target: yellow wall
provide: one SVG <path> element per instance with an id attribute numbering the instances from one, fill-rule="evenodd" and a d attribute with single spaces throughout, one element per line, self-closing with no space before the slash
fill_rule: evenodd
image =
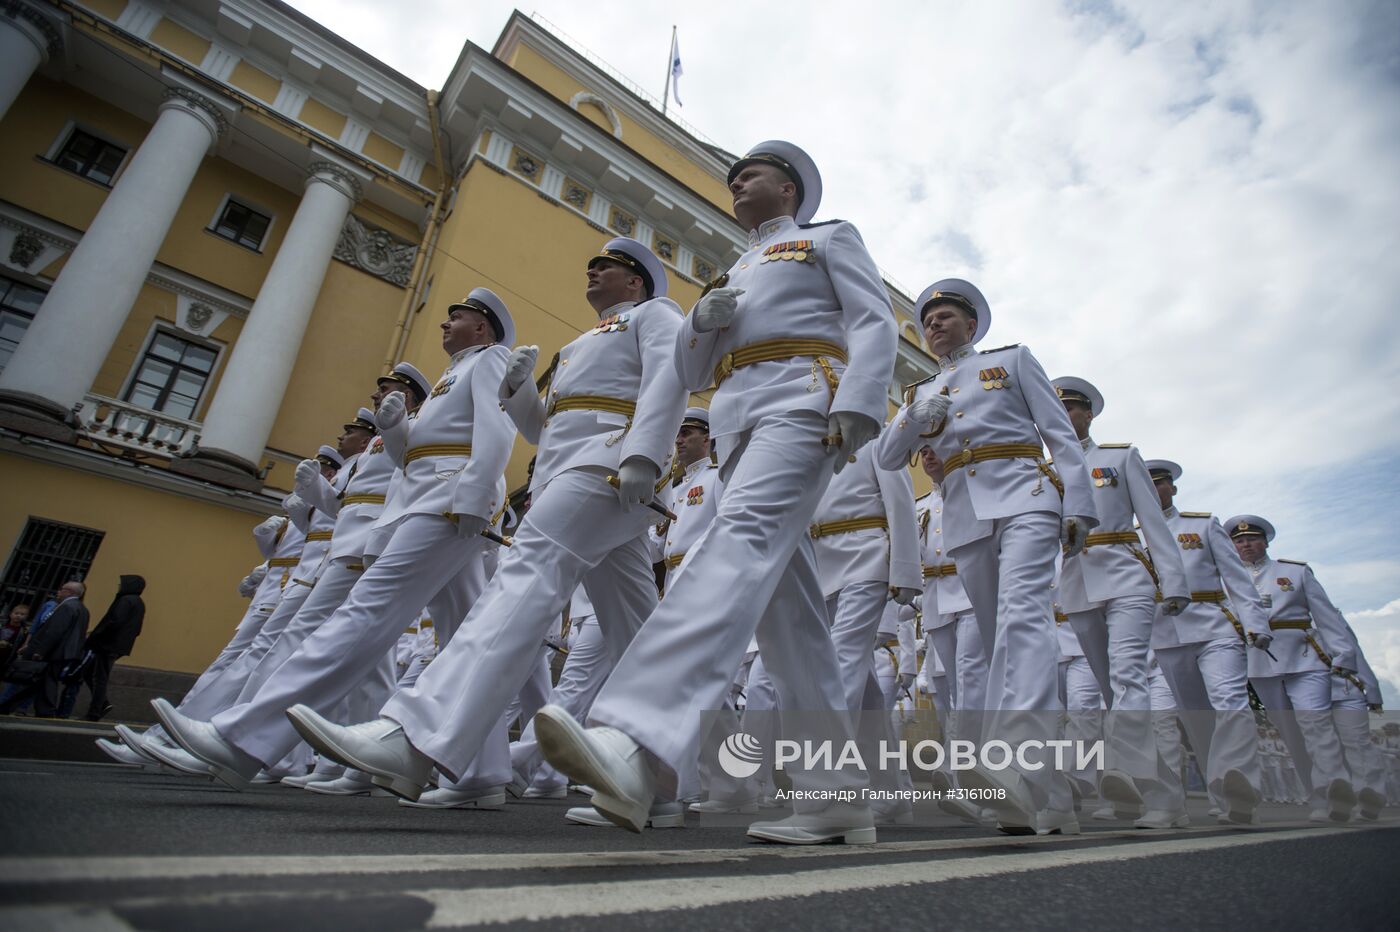
<path id="1" fill-rule="evenodd" d="M 298 117 L 300 121 L 325 134 L 332 139 L 338 139 L 344 130 L 348 117 L 344 114 L 339 113 L 314 98 L 307 98 Z"/>
<path id="2" fill-rule="evenodd" d="M 362 151 L 365 156 L 396 171 L 402 161 L 404 153 L 404 149 L 375 133 L 370 133 L 362 147 Z"/>
<path id="3" fill-rule="evenodd" d="M 85 600 L 95 625 L 115 594 L 119 575 L 140 574 L 148 580 L 143 598 L 148 609 L 141 635 L 127 664 L 188 672 L 201 672 L 226 643 L 249 603 L 235 592 L 239 579 L 263 559 L 253 543 L 250 529 L 262 519 L 256 515 L 20 457 L 0 454 L 0 469 L 13 488 L 22 488 L 25 494 L 0 496 L 0 545 L 12 549 L 29 516 L 106 531 L 87 580 L 88 592 Z"/>
<path id="4" fill-rule="evenodd" d="M 83 0 L 82 5 L 113 22 L 120 16 L 127 4 L 127 0 Z"/>
<path id="5" fill-rule="evenodd" d="M 192 64 L 199 65 L 207 55 L 212 43 L 167 18 L 161 20 L 151 32 L 149 38 L 151 43 L 164 49 Z"/>
<path id="6" fill-rule="evenodd" d="M 614 111 L 622 126 L 622 142 L 728 213 L 732 205 L 732 199 L 723 180 L 703 169 L 614 106 Z M 615 94 L 606 88 L 585 87 L 534 49 L 520 43 L 506 63 L 567 104 L 578 91 L 590 91 L 607 101 Z M 584 107 L 581 112 L 586 118 L 604 124 L 594 117 L 601 117 L 596 108 Z"/>
<path id="7" fill-rule="evenodd" d="M 239 61 L 229 76 L 229 83 L 268 103 L 275 101 L 282 84 L 278 79 L 245 61 Z"/>

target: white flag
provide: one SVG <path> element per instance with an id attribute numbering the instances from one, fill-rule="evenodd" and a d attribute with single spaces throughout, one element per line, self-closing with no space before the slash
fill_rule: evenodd
<path id="1" fill-rule="evenodd" d="M 673 40 L 671 50 L 671 60 L 670 77 L 672 91 L 671 95 L 679 107 L 683 105 L 678 94 L 678 81 L 683 72 L 677 37 L 673 31 Z"/>

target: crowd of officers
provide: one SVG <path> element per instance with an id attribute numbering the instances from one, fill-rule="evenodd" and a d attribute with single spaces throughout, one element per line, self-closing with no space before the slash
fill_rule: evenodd
<path id="1" fill-rule="evenodd" d="M 1013 834 L 1077 832 L 1082 812 L 1158 830 L 1186 825 L 1181 735 L 1184 731 L 1217 818 L 1249 825 L 1261 800 L 1304 797 L 1312 820 L 1376 819 L 1395 789 L 1400 736 L 1369 730 L 1382 697 L 1354 635 L 1307 565 L 1269 556 L 1273 527 L 1260 515 L 1216 516 L 1175 507 L 1181 467 L 1090 436 L 1105 399 L 1085 378 L 1049 378 L 1026 346 L 976 349 L 991 328 L 991 307 L 975 285 L 956 278 L 930 284 L 914 303 L 937 375 L 908 388 L 899 411 L 885 424 L 898 337 L 887 290 L 855 227 L 844 221 L 811 222 L 821 198 L 820 172 L 798 146 L 769 140 L 739 159 L 728 176 L 735 217 L 749 233 L 748 249 L 685 313 L 668 297 L 665 267 L 641 242 L 616 237 L 587 262 L 585 295 L 598 323 L 559 351 L 538 382 L 539 347 L 520 345 L 506 303 L 485 287 L 449 307 L 441 331 L 447 367 L 436 381 L 400 363 L 332 446 L 298 465 L 285 511 L 253 531 L 266 561 L 241 586 L 252 602 L 229 643 L 178 705 L 156 700 L 161 725 L 104 746 L 116 759 L 213 777 L 234 788 L 275 780 L 331 794 L 391 793 L 417 808 L 500 806 L 509 794 L 560 799 L 576 784 L 592 795 L 568 820 L 638 830 L 684 825 L 686 811 L 752 813 L 773 804 L 773 739 L 812 736 L 868 747 L 898 737 L 892 710 L 932 695 L 944 740 L 1005 741 L 1023 750 L 1052 737 L 1105 742 L 1101 769 L 1043 766 L 1032 750 L 1005 766 L 942 767 L 931 775 L 945 812 Z M 913 821 L 909 771 L 865 761 L 858 767 L 788 766 L 792 812 L 749 824 L 751 838 L 794 844 L 875 842 L 876 827 Z M 508 514 L 505 470 L 517 433 L 537 449 L 524 514 Z M 918 464 L 934 490 L 915 501 L 909 466 Z M 1250 707 L 1251 689 L 1270 712 L 1265 734 Z M 686 407 L 689 393 L 710 389 L 710 408 Z M 550 661 L 568 652 L 552 687 Z"/>

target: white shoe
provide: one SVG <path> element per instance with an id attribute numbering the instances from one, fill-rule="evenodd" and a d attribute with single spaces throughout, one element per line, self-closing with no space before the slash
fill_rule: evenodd
<path id="1" fill-rule="evenodd" d="M 208 777 L 214 776 L 212 769 L 207 763 L 193 756 L 183 749 L 178 747 L 167 747 L 153 742 L 147 746 L 154 758 L 163 766 L 178 773 L 191 776 Z"/>
<path id="2" fill-rule="evenodd" d="M 269 771 L 265 769 L 260 771 L 251 779 L 250 783 L 257 785 L 271 785 L 280 783 L 283 775 Z"/>
<path id="3" fill-rule="evenodd" d="M 1109 770 L 1104 773 L 1100 781 L 1100 797 L 1114 806 L 1115 810 L 1121 813 L 1140 814 L 1144 808 L 1144 801 L 1132 778 L 1121 771 Z"/>
<path id="4" fill-rule="evenodd" d="M 1095 821 L 1102 821 L 1107 822 L 1120 820 L 1120 816 L 1112 806 L 1102 806 L 1091 813 L 1090 818 Z"/>
<path id="5" fill-rule="evenodd" d="M 1041 835 L 1059 834 L 1066 835 L 1077 835 L 1082 832 L 1074 810 L 1062 811 L 1045 809 L 1037 813 L 1036 834 Z"/>
<path id="6" fill-rule="evenodd" d="M 1224 812 L 1216 812 L 1222 824 L 1234 824 L 1249 825 L 1255 822 L 1255 812 L 1260 800 L 1260 795 L 1241 770 L 1231 768 L 1225 774 L 1222 781 L 1222 790 L 1228 809 Z"/>
<path id="7" fill-rule="evenodd" d="M 1007 834 L 1034 834 L 1036 830 L 1036 811 L 1030 794 L 1018 772 L 1010 770 L 993 771 L 979 766 L 961 772 L 960 779 L 963 789 L 987 791 L 988 807 L 996 812 L 999 830 Z"/>
<path id="8" fill-rule="evenodd" d="M 906 799 L 894 800 L 889 806 L 870 806 L 873 823 L 878 827 L 909 825 L 914 823 L 914 811 L 912 802 Z"/>
<path id="9" fill-rule="evenodd" d="M 1378 792 L 1368 787 L 1361 789 L 1357 795 L 1359 807 L 1359 818 L 1368 821 L 1376 821 L 1384 808 L 1386 803 L 1385 798 Z"/>
<path id="10" fill-rule="evenodd" d="M 251 780 L 263 767 L 262 762 L 240 750 L 225 740 L 211 723 L 191 719 L 178 711 L 166 700 L 159 698 L 151 702 L 167 732 L 182 748 L 209 765 L 215 778 L 235 790 L 247 790 Z"/>
<path id="11" fill-rule="evenodd" d="M 519 771 L 512 768 L 512 780 L 510 784 L 506 785 L 505 791 L 515 798 L 523 798 L 530 787 L 530 783 L 526 776 Z"/>
<path id="12" fill-rule="evenodd" d="M 582 795 L 589 797 L 593 796 L 593 791 L 592 787 L 585 784 L 577 783 L 570 783 L 569 788 L 572 792 L 576 792 Z"/>
<path id="13" fill-rule="evenodd" d="M 646 817 L 645 827 L 659 829 L 684 827 L 684 809 L 679 802 L 653 802 Z M 607 827 L 615 824 L 613 820 L 593 807 L 573 807 L 566 811 L 565 820 L 573 823 L 592 826 Z"/>
<path id="14" fill-rule="evenodd" d="M 982 825 L 981 810 L 962 799 L 949 798 L 948 794 L 954 789 L 950 778 L 944 773 L 940 771 L 934 771 L 931 780 L 934 790 L 940 794 L 937 803 L 938 808 L 944 813 L 952 816 L 968 824 L 977 825 Z"/>
<path id="15" fill-rule="evenodd" d="M 120 741 L 128 748 L 144 758 L 149 762 L 159 765 L 162 763 L 147 749 L 147 744 L 166 744 L 166 746 L 174 746 L 164 742 L 158 741 L 153 737 L 149 737 L 144 733 L 138 732 L 124 724 L 119 724 L 113 727 Z"/>
<path id="16" fill-rule="evenodd" d="M 103 738 L 95 741 L 96 746 L 116 762 L 122 764 L 139 766 L 143 771 L 152 772 L 159 772 L 160 766 L 132 749 L 122 742 Z"/>
<path id="17" fill-rule="evenodd" d="M 1135 820 L 1134 827 L 1141 829 L 1159 829 L 1182 828 L 1189 825 L 1189 817 L 1185 810 L 1149 810 Z"/>
<path id="18" fill-rule="evenodd" d="M 1328 824 L 1332 821 L 1328 809 L 1315 809 L 1309 812 L 1308 821 L 1314 823 Z"/>
<path id="19" fill-rule="evenodd" d="M 778 810 L 787 808 L 786 804 L 778 800 L 775 796 L 765 795 L 759 799 L 759 808 L 762 810 Z"/>
<path id="20" fill-rule="evenodd" d="M 614 728 L 604 727 L 585 729 L 563 708 L 554 704 L 547 704 L 537 712 L 534 721 L 537 739 L 546 759 L 558 770 L 593 787 L 593 807 L 621 826 L 638 833 L 645 827 L 654 794 L 654 782 L 641 747 L 626 734 Z"/>
<path id="21" fill-rule="evenodd" d="M 335 777 L 329 777 L 325 774 L 315 771 L 303 775 L 283 777 L 280 782 L 284 785 L 290 786 L 296 788 L 304 788 L 309 784 L 313 782 L 327 782 Z"/>
<path id="22" fill-rule="evenodd" d="M 561 799 L 566 798 L 568 791 L 567 786 L 543 787 L 531 786 L 526 789 L 521 798 L 528 799 Z"/>
<path id="23" fill-rule="evenodd" d="M 329 721 L 307 706 L 299 704 L 287 710 L 286 714 L 299 734 L 317 750 L 346 765 L 370 773 L 375 785 L 383 787 L 401 798 L 416 800 L 427 783 L 433 765 L 432 761 L 413 747 L 399 724 L 389 719 L 383 718 L 351 726 L 342 726 Z"/>
<path id="24" fill-rule="evenodd" d="M 1329 819 L 1335 822 L 1346 822 L 1350 820 L 1351 811 L 1356 804 L 1356 796 L 1352 785 L 1344 779 L 1336 778 L 1329 783 L 1327 790 L 1328 811 Z"/>
<path id="25" fill-rule="evenodd" d="M 869 808 L 845 803 L 837 803 L 820 812 L 799 813 L 780 820 L 754 822 L 747 829 L 748 838 L 783 844 L 810 845 L 837 842 L 848 844 L 875 844 L 877 839 L 877 832 Z"/>
<path id="26" fill-rule="evenodd" d="M 506 792 L 503 786 L 478 790 L 463 790 L 448 788 L 436 788 L 425 791 L 416 800 L 400 799 L 399 805 L 410 808 L 433 809 L 498 809 L 504 806 L 506 801 Z"/>
<path id="27" fill-rule="evenodd" d="M 758 804 L 756 799 L 727 799 L 713 798 L 693 803 L 688 806 L 688 811 L 701 814 L 752 814 L 758 811 Z"/>
<path id="28" fill-rule="evenodd" d="M 371 775 L 362 771 L 347 771 L 345 775 L 334 779 L 313 781 L 306 784 L 303 788 L 311 792 L 323 795 L 342 796 L 367 796 L 376 795 L 371 791 L 378 789 L 372 782 Z M 380 790 L 380 795 L 391 795 L 386 791 Z"/>

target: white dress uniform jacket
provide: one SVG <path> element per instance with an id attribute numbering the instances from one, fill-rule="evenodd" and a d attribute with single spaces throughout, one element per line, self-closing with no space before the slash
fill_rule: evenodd
<path id="1" fill-rule="evenodd" d="M 608 309 L 596 325 L 560 350 L 559 363 L 545 404 L 529 379 L 511 396 L 498 379 L 495 391 L 526 441 L 539 446 L 530 489 L 540 489 L 563 470 L 581 467 L 599 467 L 615 473 L 621 463 L 637 455 L 656 465 L 659 475 L 667 475 L 686 399 L 670 359 L 682 316 L 676 303 L 661 296 L 638 304 L 624 302 Z M 570 400 L 586 406 L 590 397 L 636 405 L 632 415 L 589 407 L 569 408 Z"/>
<path id="2" fill-rule="evenodd" d="M 803 227 L 787 216 L 765 222 L 750 236 L 749 248 L 726 274 L 726 286 L 744 289 L 731 325 L 700 334 L 687 318 L 683 337 L 675 346 L 675 360 L 687 389 L 701 391 L 715 383 L 715 372 L 730 352 L 769 341 L 793 342 L 793 334 L 801 334 L 801 342 L 820 341 L 842 348 L 848 356 L 847 364 L 832 356 L 822 357 L 840 383 L 833 393 L 827 372 L 811 353 L 734 369 L 710 405 L 710 434 L 722 463 L 740 433 L 752 427 L 764 416 L 811 409 L 824 417 L 835 411 L 857 412 L 882 423 L 886 412 L 886 393 L 896 339 L 893 311 L 882 279 L 853 224 L 837 221 Z"/>
<path id="3" fill-rule="evenodd" d="M 811 531 L 825 598 L 857 582 L 881 581 L 893 588 L 922 589 L 912 483 L 907 469 L 885 470 L 876 468 L 873 443 L 858 451 L 855 462 L 832 478 L 817 509 Z M 883 520 L 887 526 L 842 531 L 843 523 L 868 519 Z"/>
<path id="4" fill-rule="evenodd" d="M 270 615 L 280 599 L 282 590 L 290 581 L 293 569 L 298 565 L 305 542 L 305 530 L 288 517 L 268 559 L 269 571 L 252 598 L 252 609 L 262 616 Z"/>
<path id="5" fill-rule="evenodd" d="M 409 514 L 469 515 L 490 520 L 505 502 L 504 474 L 514 439 L 514 428 L 502 411 L 497 397 L 509 351 L 499 344 L 464 349 L 452 357 L 445 371 L 413 418 L 406 418 L 383 436 L 386 447 L 403 447 L 403 476 L 394 486 L 377 525 L 389 527 Z"/>
<path id="6" fill-rule="evenodd" d="M 1098 445 L 1091 438 L 1082 442 L 1085 462 L 1093 479 L 1093 502 L 1099 521 L 1081 553 L 1065 561 L 1061 576 L 1058 600 L 1066 614 L 1074 614 L 1119 597 L 1139 595 L 1185 599 L 1190 592 L 1179 551 L 1161 511 L 1160 502 L 1147 469 L 1136 448 L 1127 444 Z M 1136 514 L 1149 549 L 1144 552 L 1133 527 Z M 1121 541 L 1095 542 L 1095 538 L 1111 534 L 1121 535 Z"/>
<path id="7" fill-rule="evenodd" d="M 1278 660 L 1271 660 L 1264 651 L 1249 651 L 1249 675 L 1251 679 L 1327 669 L 1332 665 L 1355 670 L 1356 658 L 1350 644 L 1346 622 L 1306 563 L 1267 558 L 1260 563 L 1249 568 L 1256 588 L 1269 615 L 1269 625 L 1274 638 L 1270 651 Z M 1330 665 L 1321 658 L 1319 650 L 1330 658 Z"/>
<path id="8" fill-rule="evenodd" d="M 1159 608 L 1154 623 L 1151 646 L 1155 649 L 1205 642 L 1239 635 L 1230 619 L 1232 615 L 1246 633 L 1269 634 L 1268 617 L 1248 571 L 1219 520 L 1207 512 L 1180 512 L 1173 506 L 1163 512 L 1170 533 L 1175 539 L 1190 591 L 1192 602 L 1179 616 L 1167 617 Z"/>
<path id="9" fill-rule="evenodd" d="M 1018 345 L 978 352 L 966 344 L 941 361 L 938 375 L 918 384 L 879 439 L 878 464 L 887 469 L 902 469 L 915 451 L 929 445 L 945 463 L 965 451 L 1005 444 L 1049 449 L 1056 465 L 1050 467 L 1041 454 L 982 460 L 948 471 L 943 486 L 945 551 L 990 535 L 994 519 L 1035 512 L 1080 516 L 1093 523 L 1096 515 L 1084 454 L 1054 387 L 1028 349 Z M 911 402 L 946 391 L 952 401 L 944 421 L 923 435 L 924 428 L 907 417 Z M 1055 485 L 1063 483 L 1063 502 Z"/>
<path id="10" fill-rule="evenodd" d="M 685 556 L 707 531 L 715 515 L 724 488 L 719 468 L 708 459 L 703 459 L 689 465 L 680 484 L 670 487 L 668 508 L 678 519 L 668 525 L 664 539 L 661 543 L 661 558 L 666 563 L 668 581 L 674 577 L 683 563 Z"/>
<path id="11" fill-rule="evenodd" d="M 956 614 L 972 610 L 971 603 L 956 574 L 956 565 L 946 552 L 943 528 L 944 520 L 944 504 L 940 487 L 935 486 L 934 490 L 915 501 L 923 580 L 923 599 L 922 604 L 923 626 L 926 631 L 952 622 Z"/>
<path id="12" fill-rule="evenodd" d="M 316 477 L 316 483 L 303 498 L 311 508 L 305 543 L 298 563 L 291 575 L 291 582 L 308 587 L 314 584 L 321 574 L 330 553 L 339 509 L 338 497 L 356 469 L 361 453 L 348 458 L 329 483 L 322 477 Z"/>

